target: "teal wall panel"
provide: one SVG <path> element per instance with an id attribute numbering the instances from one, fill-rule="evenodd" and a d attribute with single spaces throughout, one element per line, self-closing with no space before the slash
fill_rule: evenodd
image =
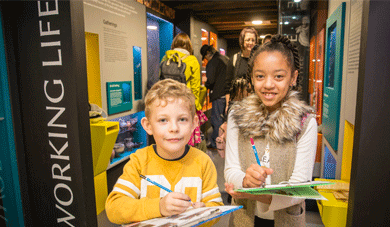
<path id="1" fill-rule="evenodd" d="M 159 30 L 160 36 L 159 34 L 160 40 L 159 39 L 160 47 L 160 60 L 164 56 L 166 51 L 171 49 L 171 46 L 173 38 L 173 24 L 169 22 L 163 20 L 159 20 L 159 24 L 160 32 Z"/>
<path id="2" fill-rule="evenodd" d="M 339 150 L 338 149 L 339 126 L 340 122 L 340 110 L 342 86 L 343 55 L 344 43 L 344 34 L 345 12 L 346 4 L 344 1 L 333 13 L 328 19 L 326 25 L 326 40 L 324 76 L 323 112 L 323 132 L 324 136 L 335 151 Z"/>
<path id="3" fill-rule="evenodd" d="M 12 115 L 11 109 L 9 88 L 7 66 L 5 55 L 5 51 L 2 26 L 2 23 L 0 19 L 0 136 L 0 181 L 0 226 L 24 226 L 23 212 L 22 207 L 18 168 L 15 145 Z"/>

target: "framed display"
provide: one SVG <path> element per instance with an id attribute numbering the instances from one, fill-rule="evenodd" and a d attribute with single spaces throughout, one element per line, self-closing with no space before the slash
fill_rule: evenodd
<path id="1" fill-rule="evenodd" d="M 119 122 L 119 132 L 115 142 L 114 148 L 113 148 L 108 169 L 117 164 L 123 161 L 128 159 L 129 155 L 133 153 L 139 149 L 147 146 L 147 133 L 143 128 L 141 124 L 141 120 L 145 115 L 145 111 L 141 111 L 136 113 L 121 117 L 109 120 L 112 121 Z"/>
<path id="2" fill-rule="evenodd" d="M 322 121 L 323 125 L 323 132 L 324 136 L 331 146 L 334 151 L 338 151 L 339 124 L 340 120 L 340 109 L 342 85 L 343 54 L 344 45 L 344 34 L 345 12 L 346 4 L 344 1 L 333 13 L 328 19 L 326 25 L 326 39 L 324 76 L 323 111 Z"/>
<path id="3" fill-rule="evenodd" d="M 106 83 L 107 89 L 107 105 L 108 113 L 109 115 L 121 112 L 128 111 L 132 109 L 132 85 L 131 81 L 125 81 L 121 82 L 108 82 Z"/>
<path id="4" fill-rule="evenodd" d="M 134 98 L 135 100 L 139 100 L 142 99 L 142 53 L 141 55 L 142 50 L 141 47 L 133 46 L 133 59 L 134 79 Z"/>
<path id="5" fill-rule="evenodd" d="M 322 108 L 323 92 L 324 62 L 324 40 L 325 28 L 323 28 L 317 35 L 316 60 L 317 58 L 316 71 L 315 83 L 316 93 L 316 118 L 318 125 L 322 125 Z"/>
<path id="6" fill-rule="evenodd" d="M 217 38 L 218 40 L 217 34 L 214 33 L 210 31 L 210 45 L 214 47 L 216 50 L 217 48 Z"/>
<path id="7" fill-rule="evenodd" d="M 279 20 L 278 27 L 278 34 L 282 34 L 286 36 L 297 46 L 300 64 L 299 73 L 298 77 L 301 78 L 297 81 L 296 88 L 301 91 L 301 98 L 310 104 L 310 97 L 313 93 L 313 90 L 309 90 L 309 87 L 312 87 L 313 83 L 312 82 L 309 86 L 309 81 L 313 82 L 313 77 L 311 80 L 309 77 L 310 46 L 310 31 L 312 26 L 311 18 L 310 20 L 311 14 L 307 4 L 308 1 L 303 1 L 298 2 L 292 1 L 278 1 L 279 5 L 279 11 L 278 15 Z"/>

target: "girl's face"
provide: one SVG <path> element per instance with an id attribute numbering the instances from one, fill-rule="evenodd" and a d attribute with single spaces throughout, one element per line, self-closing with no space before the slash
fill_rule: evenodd
<path id="1" fill-rule="evenodd" d="M 244 42 L 243 47 L 244 45 L 244 51 L 248 51 L 250 52 L 253 47 L 256 43 L 256 38 L 255 34 L 246 32 L 244 38 Z"/>
<path id="2" fill-rule="evenodd" d="M 252 78 L 252 82 L 255 92 L 260 98 L 270 112 L 271 112 L 280 107 L 282 101 L 287 94 L 289 87 L 295 85 L 298 74 L 298 72 L 296 69 L 292 74 L 292 68 L 288 64 L 286 60 L 285 56 L 278 51 L 268 52 L 266 51 L 259 54 L 256 58 L 254 62 Z"/>

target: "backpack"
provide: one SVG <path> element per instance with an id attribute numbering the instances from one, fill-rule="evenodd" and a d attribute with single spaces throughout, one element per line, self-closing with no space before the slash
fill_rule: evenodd
<path id="1" fill-rule="evenodd" d="M 160 64 L 160 77 L 159 75 L 160 80 L 167 79 L 172 79 L 186 84 L 186 74 L 185 76 L 186 64 L 182 61 L 189 55 L 185 55 L 181 59 L 180 56 L 176 53 L 166 60 L 162 61 Z"/>

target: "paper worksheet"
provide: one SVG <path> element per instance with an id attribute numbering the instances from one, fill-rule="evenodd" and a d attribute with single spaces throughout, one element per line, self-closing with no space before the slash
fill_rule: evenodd
<path id="1" fill-rule="evenodd" d="M 309 181 L 307 182 L 301 182 L 295 183 L 289 182 L 272 185 L 266 185 L 265 187 L 251 188 L 246 188 L 236 189 L 235 191 L 247 193 L 255 195 L 263 195 L 267 194 L 294 197 L 300 198 L 320 200 L 326 200 L 326 198 L 324 197 L 314 189 L 312 187 L 316 186 L 334 184 L 333 182 L 321 181 Z"/>

